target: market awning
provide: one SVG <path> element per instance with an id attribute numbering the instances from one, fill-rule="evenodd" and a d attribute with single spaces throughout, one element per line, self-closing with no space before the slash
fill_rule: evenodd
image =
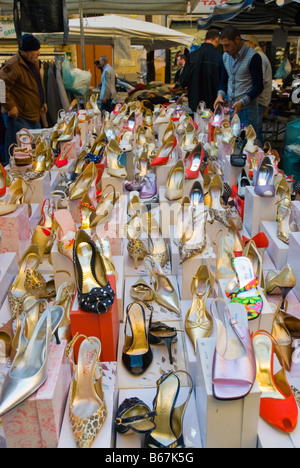
<path id="1" fill-rule="evenodd" d="M 115 15 L 107 15 L 107 16 L 83 18 L 84 38 L 86 44 L 99 45 L 114 45 L 114 41 L 119 38 L 130 39 L 131 45 L 139 45 L 143 46 L 148 50 L 153 50 L 171 48 L 180 45 L 190 48 L 194 40 L 194 37 L 153 23 Z M 71 19 L 69 22 L 69 29 L 68 44 L 79 44 L 81 40 L 81 32 L 80 19 Z M 56 34 L 37 34 L 41 42 L 49 44 L 62 44 L 62 34 Z"/>
<path id="2" fill-rule="evenodd" d="M 101 1 L 95 0 L 82 0 L 84 14 L 89 14 L 93 15 L 102 14 L 121 14 L 150 15 L 181 15 L 187 12 L 188 0 L 128 0 L 124 1 L 120 0 Z M 0 15 L 12 15 L 13 7 L 13 0 L 1 0 L 0 11 Z M 79 8 L 79 0 L 67 0 L 68 14 L 78 14 Z M 198 3 L 198 0 L 190 0 L 191 11 L 195 8 Z"/>
<path id="3" fill-rule="evenodd" d="M 299 0 L 277 0 L 277 2 L 273 0 L 242 0 L 244 1 L 229 0 L 228 2 L 216 7 L 211 15 L 206 16 L 198 20 L 198 29 L 208 29 L 211 27 L 222 28 L 226 25 L 232 24 L 242 31 L 260 31 L 273 30 L 279 27 L 285 28 L 292 32 L 300 34 L 300 4 Z"/>

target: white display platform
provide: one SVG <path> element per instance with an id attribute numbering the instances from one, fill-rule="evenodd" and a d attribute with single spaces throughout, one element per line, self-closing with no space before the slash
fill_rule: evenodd
<path id="1" fill-rule="evenodd" d="M 215 347 L 215 338 L 208 338 L 198 342 L 197 367 L 196 396 L 196 403 L 200 425 L 202 444 L 204 448 L 256 448 L 260 401 L 260 397 L 261 393 L 256 381 L 250 393 L 244 398 L 238 400 L 224 401 L 218 400 L 213 396 L 212 385 L 212 366 Z"/>
<path id="2" fill-rule="evenodd" d="M 261 225 L 263 221 L 275 222 L 277 215 L 277 205 L 278 197 L 262 197 L 257 195 L 254 190 L 254 186 L 246 187 L 245 194 L 244 217 L 244 226 L 251 238 L 258 234 L 261 230 Z"/>
<path id="3" fill-rule="evenodd" d="M 269 242 L 269 247 L 268 245 L 267 251 L 271 259 L 274 264 L 276 269 L 281 270 L 287 263 L 289 249 L 289 245 L 286 244 L 277 237 L 277 228 L 278 224 L 275 222 L 262 221 L 261 226 L 261 230 L 265 233 L 268 238 Z"/>
<path id="4" fill-rule="evenodd" d="M 289 249 L 287 258 L 287 262 L 291 267 L 296 278 L 296 285 L 294 289 L 293 290 L 295 294 L 299 301 L 300 301 L 300 266 L 299 262 L 300 250 L 300 232 L 296 232 L 298 233 L 291 233 Z"/>

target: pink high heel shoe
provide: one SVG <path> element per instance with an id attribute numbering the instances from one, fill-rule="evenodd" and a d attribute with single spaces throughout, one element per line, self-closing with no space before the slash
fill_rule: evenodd
<path id="1" fill-rule="evenodd" d="M 215 299 L 211 305 L 211 313 L 217 328 L 217 342 L 213 360 L 212 379 L 214 398 L 221 400 L 233 400 L 245 397 L 251 390 L 256 377 L 256 364 L 254 351 L 248 326 L 247 314 L 241 305 L 237 304 L 228 304 L 222 299 Z"/>

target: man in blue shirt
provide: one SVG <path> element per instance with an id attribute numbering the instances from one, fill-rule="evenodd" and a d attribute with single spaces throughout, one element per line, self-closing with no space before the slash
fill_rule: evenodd
<path id="1" fill-rule="evenodd" d="M 104 110 L 110 112 L 113 110 L 114 105 L 114 101 L 117 97 L 117 93 L 115 84 L 116 78 L 114 70 L 109 63 L 107 56 L 102 56 L 99 60 L 99 64 L 98 66 L 102 72 L 100 101 L 101 103 L 101 111 Z"/>
<path id="2" fill-rule="evenodd" d="M 246 45 L 242 39 L 238 30 L 232 26 L 228 26 L 221 32 L 220 41 L 223 46 L 224 53 L 223 55 L 222 74 L 219 86 L 218 95 L 214 105 L 215 109 L 219 103 L 223 103 L 227 96 L 230 106 L 233 111 L 233 115 L 238 114 L 241 121 L 246 126 L 252 125 L 257 134 L 258 130 L 258 104 L 257 99 L 264 89 L 262 62 L 261 56 L 254 50 Z"/>

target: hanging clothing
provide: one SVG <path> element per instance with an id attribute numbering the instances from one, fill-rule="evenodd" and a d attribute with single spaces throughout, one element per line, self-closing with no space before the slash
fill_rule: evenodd
<path id="1" fill-rule="evenodd" d="M 49 63 L 48 66 L 47 92 L 48 114 L 48 118 L 50 122 L 50 126 L 54 126 L 56 124 L 57 120 L 58 113 L 63 107 L 61 102 L 60 95 L 56 78 L 56 72 L 54 63 Z"/>
<path id="2" fill-rule="evenodd" d="M 62 109 L 63 109 L 67 112 L 68 112 L 70 105 L 70 101 L 67 94 L 65 87 L 63 83 L 62 74 L 62 62 L 61 60 L 57 60 L 56 65 L 56 77 L 58 89 L 59 96 L 62 104 Z"/>

